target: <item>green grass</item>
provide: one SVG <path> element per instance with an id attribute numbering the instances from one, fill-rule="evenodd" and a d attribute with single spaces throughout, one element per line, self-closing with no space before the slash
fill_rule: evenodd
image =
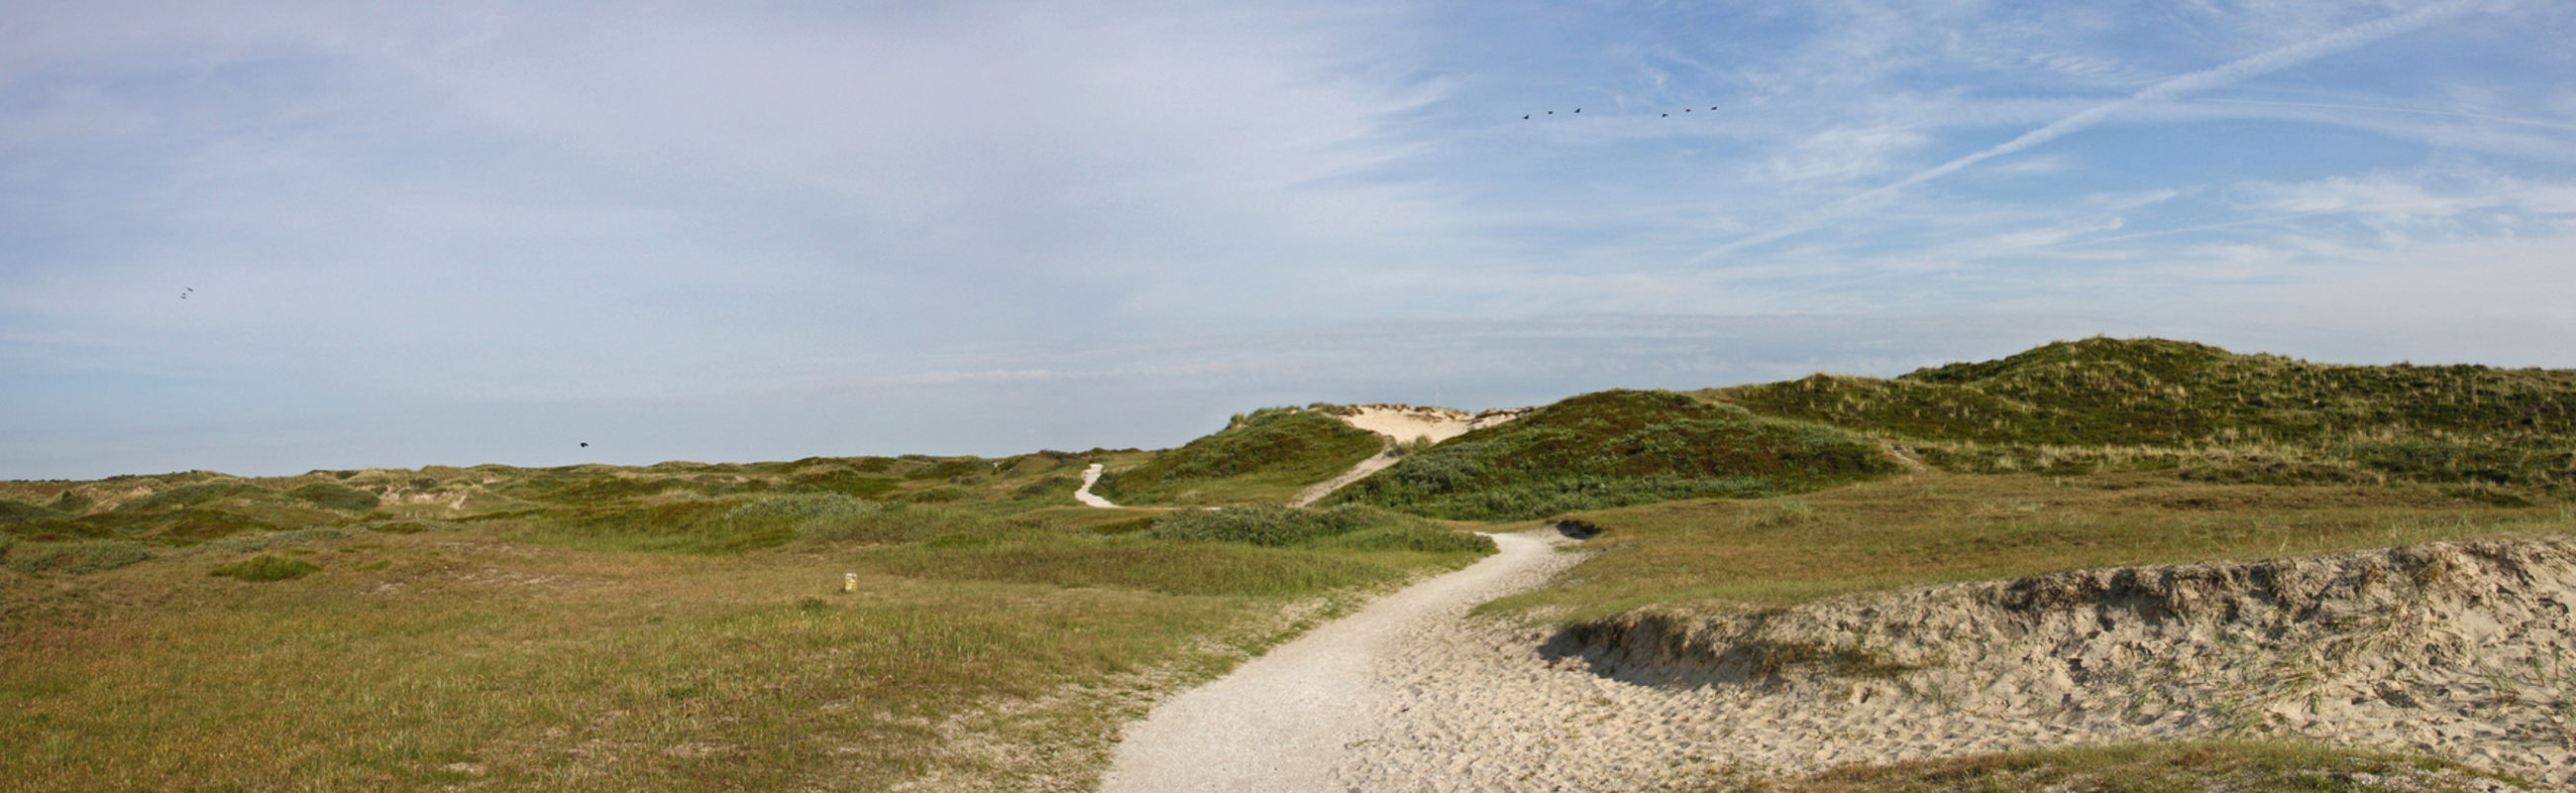
<path id="1" fill-rule="evenodd" d="M 2500 507 L 2429 485 L 2279 487 L 2207 484 L 2156 474 L 2106 474 L 2056 478 L 2033 475 L 1969 475 L 1933 472 L 1779 499 L 1681 501 L 1569 515 L 1604 531 L 1586 544 L 1601 551 L 1553 587 L 1499 601 L 1495 608 L 1561 608 L 1566 621 L 1598 619 L 1653 603 L 1694 604 L 1712 610 L 1778 606 L 1846 593 L 1960 581 L 2011 578 L 2070 569 L 2277 557 L 2414 544 L 2452 538 L 2541 534 L 2576 529 L 2576 514 L 2561 506 Z"/>
<path id="2" fill-rule="evenodd" d="M 1321 407 L 1273 408 L 1238 417 L 1225 429 L 1159 455 L 1139 466 L 1113 471 L 1094 486 L 1094 492 L 1123 505 L 1200 505 L 1286 502 L 1306 486 L 1332 478 L 1380 451 L 1385 446 L 1383 437 L 1347 425 Z"/>
<path id="3" fill-rule="evenodd" d="M 1485 428 L 1411 454 L 1398 464 L 1335 493 L 1327 503 L 1373 505 L 1440 518 L 1467 520 L 1510 520 L 1538 518 L 1573 511 L 1701 497 L 1758 497 L 1805 491 L 1884 475 L 1898 469 L 1873 442 L 1852 433 L 1816 425 L 1760 417 L 1676 393 L 1614 390 L 1569 398 L 1502 425 Z"/>
<path id="4" fill-rule="evenodd" d="M 112 540 L 86 540 L 63 542 L 17 542 L 13 540 L 0 555 L 8 569 L 25 574 L 55 574 L 80 575 L 118 568 L 148 560 L 157 556 L 151 549 L 134 543 Z"/>
<path id="5" fill-rule="evenodd" d="M 2193 741 L 2168 743 L 2130 744 L 2009 753 L 1831 770 L 1796 779 L 1709 787 L 1713 793 L 2004 793 L 2041 790 L 2086 791 L 2090 793 L 2205 793 L 2212 790 L 2335 793 L 2464 793 L 2488 789 L 2482 782 L 2492 781 L 2527 790 L 2541 789 L 2514 779 L 2487 775 L 2454 763 L 2425 758 L 2287 742 Z"/>
<path id="6" fill-rule="evenodd" d="M 0 579 L 0 696 L 13 716 L 0 722 L 0 789 L 36 789 L 883 789 L 906 780 L 940 780 L 934 787 L 1026 788 L 1098 773 L 1123 721 L 1142 715 L 1146 695 L 1205 679 L 1308 624 L 1276 617 L 1291 602 L 1348 603 L 1425 571 L 1464 566 L 1484 550 L 1430 542 L 1368 541 L 1371 532 L 1431 531 L 1481 541 L 1404 515 L 1293 548 L 1100 532 L 1053 517 L 1069 507 L 1010 512 L 1004 504 L 1063 465 L 1033 460 L 1019 473 L 978 461 L 985 473 L 927 479 L 990 499 L 938 506 L 864 500 L 833 492 L 755 490 L 712 496 L 662 488 L 592 504 L 523 508 L 445 520 L 382 515 L 344 525 L 233 535 L 156 557 L 136 544 L 7 542 Z M 61 560 L 107 550 L 139 554 L 144 562 L 76 571 Z M 1153 513 L 1096 510 L 1116 522 Z M 405 487 L 455 487 L 452 476 Z M 957 478 L 1020 476 L 1017 484 Z"/>
<path id="7" fill-rule="evenodd" d="M 1076 505 L 1071 496 L 1082 468 L 1094 459 L 1135 463 L 1147 454 L 1097 450 L 1082 454 L 1052 451 L 994 459 L 969 457 L 825 458 L 748 465 L 671 462 L 644 467 L 589 465 L 528 469 L 497 465 L 313 472 L 289 477 L 244 478 L 203 471 L 147 476 L 122 476 L 94 482 L 0 482 L 0 534 L 36 543 L 112 540 L 159 547 L 181 547 L 218 539 L 321 527 L 369 527 L 387 531 L 415 530 L 466 520 L 518 520 L 539 541 L 686 552 L 772 547 L 797 536 L 793 528 L 762 537 L 735 527 L 705 527 L 694 510 L 719 504 L 738 505 L 768 497 L 818 497 L 954 505 L 997 516 Z"/>

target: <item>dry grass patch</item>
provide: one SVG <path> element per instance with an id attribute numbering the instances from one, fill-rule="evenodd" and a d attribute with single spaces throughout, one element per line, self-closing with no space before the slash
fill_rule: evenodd
<path id="1" fill-rule="evenodd" d="M 1230 568 L 1265 587 L 1148 586 L 1129 567 L 1191 568 L 1203 556 L 1103 559 L 1021 543 L 998 560 L 985 550 L 817 545 L 723 556 L 609 552 L 504 542 L 483 526 L 451 532 L 353 534 L 299 545 L 321 566 L 303 577 L 248 587 L 207 573 L 240 557 L 210 548 L 80 577 L 0 572 L 0 742 L 0 789 L 547 790 L 732 789 L 884 789 L 914 778 L 1023 789 L 1086 785 L 1127 711 L 1085 702 L 1014 710 L 1008 702 L 1043 702 L 1070 687 L 1171 686 L 1206 678 L 1289 627 L 1260 630 L 1285 605 L 1402 577 L 1375 562 L 1325 560 L 1325 570 L 1277 569 L 1267 550 Z M 960 743 L 978 734 L 988 742 L 1045 747 L 1067 763 L 1026 765 L 993 759 L 1029 754 Z M 1453 555 L 1415 563 L 1456 566 L 1472 557 Z M 858 593 L 840 592 L 849 571 L 861 573 Z"/>

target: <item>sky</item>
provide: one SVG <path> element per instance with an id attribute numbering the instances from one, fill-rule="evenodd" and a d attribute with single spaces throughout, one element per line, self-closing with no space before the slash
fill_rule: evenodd
<path id="1" fill-rule="evenodd" d="M 1699 388 L 1835 373 L 1883 376 L 2093 335 L 2170 337 L 2331 362 L 2576 367 L 2576 47 L 2576 6 L 2556 0 L 2033 2 L 1971 0 L 1248 2 L 200 2 L 103 0 L 0 5 L 0 478 L 78 478 L 202 469 L 252 476 L 359 467 L 752 461 L 867 454 L 980 454 L 1176 445 L 1268 404 L 1405 402 L 1477 409 L 1537 404 L 1604 388 Z"/>

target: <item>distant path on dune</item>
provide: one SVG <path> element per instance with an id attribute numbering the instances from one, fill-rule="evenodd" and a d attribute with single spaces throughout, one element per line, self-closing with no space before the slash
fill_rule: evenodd
<path id="1" fill-rule="evenodd" d="M 1354 615 L 1326 625 L 1243 665 L 1227 676 L 1158 705 L 1146 720 L 1129 725 L 1101 789 L 1106 793 L 1233 791 L 1310 791 L 1336 788 L 1336 770 L 1348 768 L 1355 745 L 1374 737 L 1373 718 L 1383 705 L 1399 698 L 1382 667 L 1401 658 L 1405 644 L 1429 628 L 1463 620 L 1469 608 L 1492 599 L 1537 586 L 1576 559 L 1553 551 L 1555 539 L 1534 534 L 1492 535 L 1500 552 L 1467 568 L 1425 581 L 1376 601 Z"/>
<path id="2" fill-rule="evenodd" d="M 1100 508 L 1117 508 L 1118 506 L 1105 498 L 1092 493 L 1091 489 L 1104 472 L 1104 465 L 1099 463 L 1091 463 L 1082 476 L 1081 486 L 1074 495 L 1078 502 L 1088 506 Z"/>
<path id="3" fill-rule="evenodd" d="M 1397 449 L 1391 442 L 1384 450 L 1363 461 L 1344 473 L 1330 480 L 1308 487 L 1288 505 L 1294 507 L 1307 507 L 1345 486 L 1393 465 L 1402 458 Z"/>

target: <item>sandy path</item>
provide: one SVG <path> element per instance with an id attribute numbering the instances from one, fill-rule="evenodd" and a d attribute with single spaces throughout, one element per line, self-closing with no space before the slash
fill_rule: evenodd
<path id="1" fill-rule="evenodd" d="M 1412 645 L 1438 626 L 1461 622 L 1468 608 L 1491 599 L 1538 585 L 1576 559 L 1553 551 L 1553 538 L 1524 534 L 1493 536 L 1501 552 L 1463 570 L 1437 577 L 1379 600 L 1353 616 L 1328 624 L 1243 665 L 1227 676 L 1159 705 L 1147 719 L 1129 726 L 1101 790 L 1110 793 L 1137 791 L 1313 791 L 1346 787 L 1335 778 L 1358 758 L 1353 749 L 1380 740 L 1377 714 L 1405 697 L 1390 685 L 1388 665 L 1413 654 Z"/>
<path id="2" fill-rule="evenodd" d="M 1384 450 L 1363 461 L 1344 473 L 1330 480 L 1308 487 L 1288 505 L 1294 507 L 1308 507 L 1339 489 L 1378 471 L 1390 467 L 1402 459 L 1391 444 Z"/>
<path id="3" fill-rule="evenodd" d="M 1077 501 L 1088 506 L 1100 508 L 1114 508 L 1119 507 L 1105 498 L 1092 493 L 1091 489 L 1102 475 L 1104 471 L 1104 464 L 1094 463 L 1088 466 L 1081 479 L 1081 486 L 1074 495 Z"/>

